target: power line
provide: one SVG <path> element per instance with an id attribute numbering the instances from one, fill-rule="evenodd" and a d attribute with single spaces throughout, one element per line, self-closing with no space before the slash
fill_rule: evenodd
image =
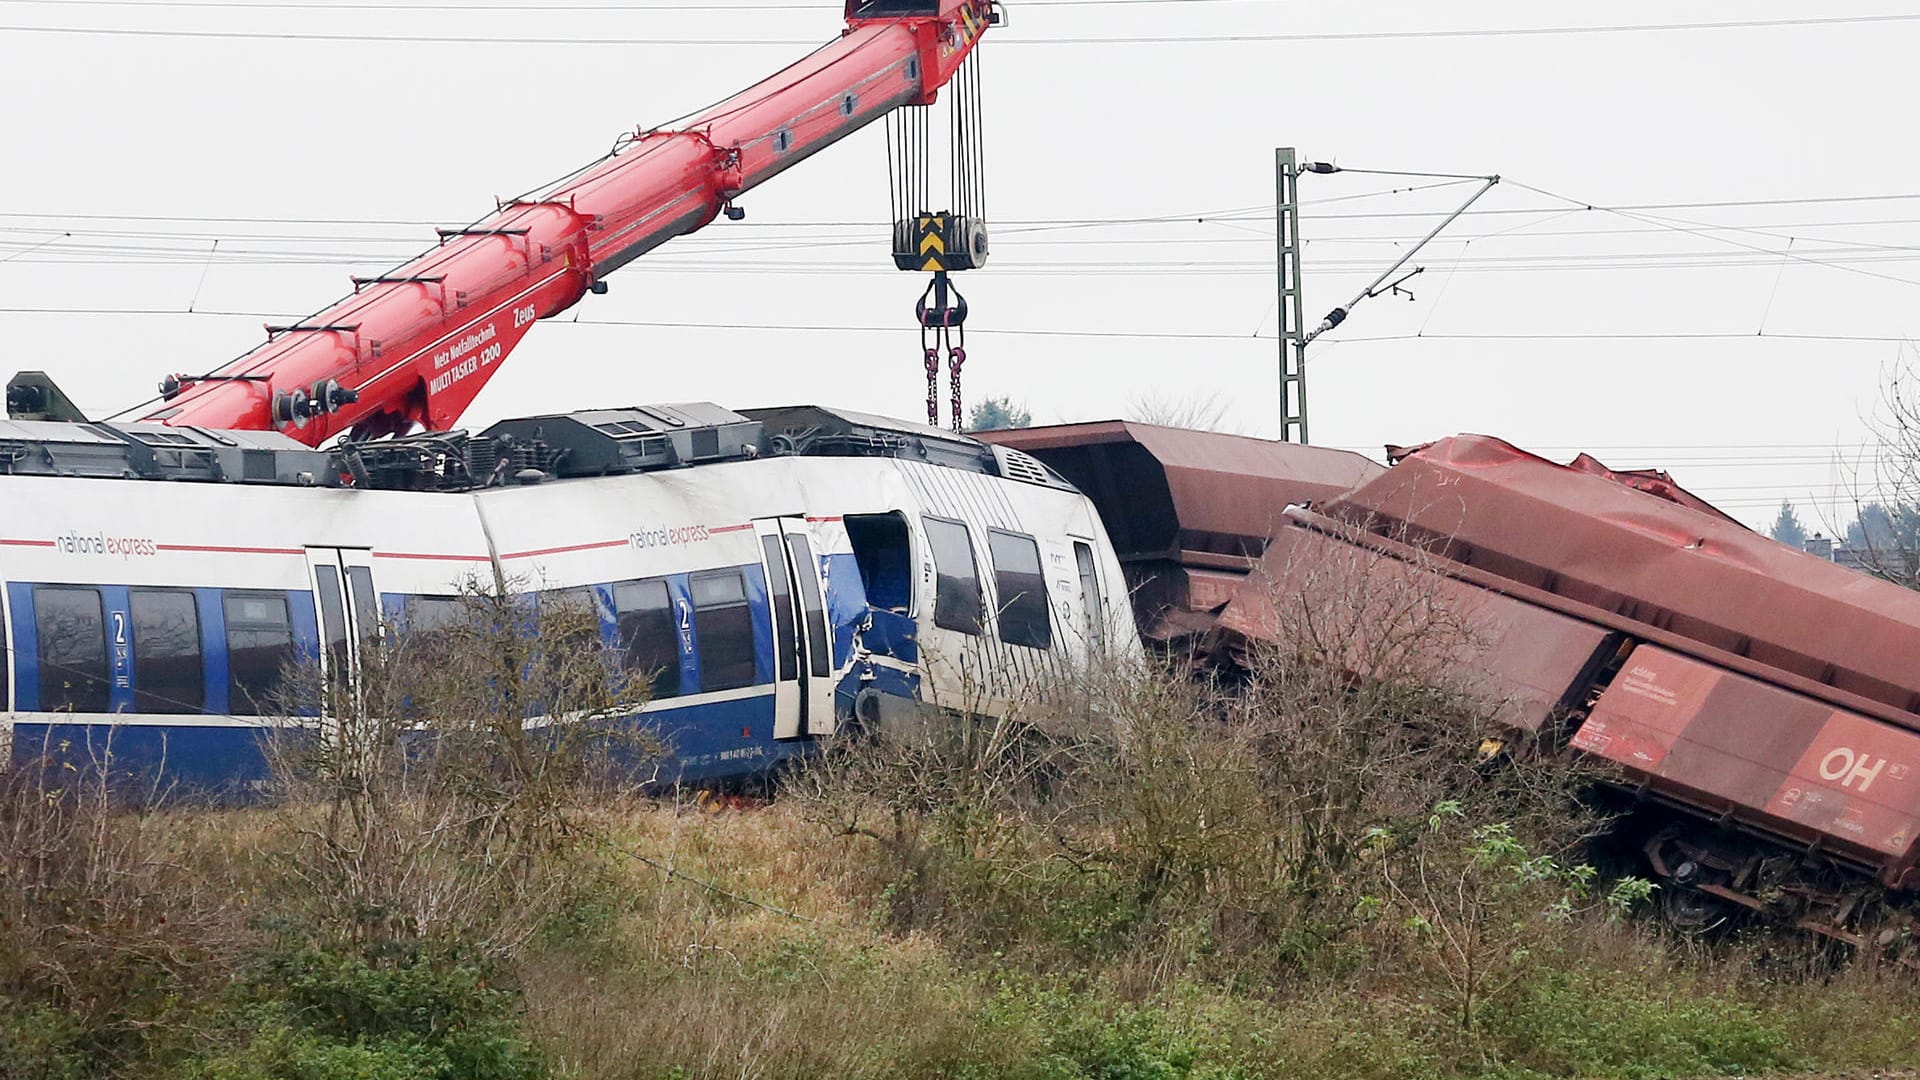
<path id="1" fill-rule="evenodd" d="M 1525 27 L 1498 27 L 1397 31 L 1363 31 L 1312 33 L 1118 36 L 1037 38 L 995 38 L 997 47 L 1285 43 L 1323 43 L 1351 41 L 1427 40 L 1803 28 L 1920 22 L 1920 13 L 1788 19 Z M 407 34 L 385 35 L 323 32 L 187 30 L 152 28 L 0 25 L 0 33 L 176 39 L 300 41 L 442 45 L 477 45 L 532 46 L 798 47 L 818 45 L 818 40 L 789 38 L 748 38 L 508 37 Z"/>
<path id="2" fill-rule="evenodd" d="M 1910 336 L 1892 336 L 1790 333 L 1775 332 L 1757 333 L 1714 332 L 1600 332 L 1594 333 L 1423 333 L 1338 338 L 1344 344 L 1395 342 L 1423 340 L 1486 341 L 1608 341 L 1631 340 L 1692 341 L 1768 340 L 1836 342 L 1840 343 L 1909 344 L 1916 340 Z"/>
<path id="3" fill-rule="evenodd" d="M 1920 192 L 1835 196 L 1791 197 L 1787 198 L 1628 204 L 1605 206 L 1541 192 L 1571 205 L 1537 208 L 1492 208 L 1475 211 L 1474 217 L 1517 215 L 1562 215 L 1570 212 L 1613 213 L 1632 211 L 1719 209 L 1804 205 L 1842 204 L 1920 199 Z M 1398 212 L 1348 213 L 1317 215 L 1321 220 L 1375 220 L 1395 218 L 1430 218 L 1444 211 L 1402 211 Z M 1526 185 L 1508 181 L 1529 190 L 1540 191 Z"/>
<path id="4" fill-rule="evenodd" d="M 33 236 L 117 238 L 204 243 L 215 239 L 224 243 L 263 241 L 291 244 L 416 244 L 428 238 L 413 235 L 341 236 L 264 232 L 221 232 L 190 230 L 73 229 L 0 225 L 0 233 Z M 1005 248 L 1218 246 L 1237 245 L 1271 247 L 1272 234 L 1239 236 L 1197 235 L 1192 236 L 1076 239 L 1049 239 L 1029 233 L 1012 232 L 995 237 Z M 1603 239 L 1674 232 L 1670 227 L 1659 227 L 1512 233 L 1465 233 L 1436 243 L 1462 244 L 1493 238 L 1520 240 L 1587 238 Z M 1766 230 L 1920 225 L 1920 218 L 1766 223 L 1744 226 L 1716 226 L 1715 230 L 1769 234 Z M 703 232 L 686 237 L 698 243 L 703 254 L 746 252 L 791 252 L 793 241 L 737 243 L 722 232 Z M 855 235 L 829 233 L 804 239 L 808 251 L 829 248 L 875 247 L 885 241 L 865 232 Z M 1344 236 L 1314 236 L 1303 241 L 1310 245 L 1361 244 L 1404 244 L 1419 239 L 1418 235 Z M 1920 245 L 1883 244 L 1804 235 L 1784 238 L 1829 243 L 1860 250 L 1895 251 L 1920 251 Z M 20 242 L 0 240 L 0 245 Z"/>
<path id="5" fill-rule="evenodd" d="M 0 210 L 0 220 L 104 221 L 161 223 L 408 227 L 427 229 L 446 223 L 444 219 L 156 214 Z M 1474 217 L 1673 210 L 1724 209 L 1869 203 L 1920 199 L 1920 192 L 1898 192 L 1881 194 L 1625 204 L 1606 206 L 1578 203 L 1571 207 L 1520 208 L 1510 207 L 1475 210 Z M 1224 222 L 1270 223 L 1271 206 L 1254 206 L 1178 213 L 1079 218 L 1021 218 L 995 219 L 1002 230 L 1021 228 L 1045 229 L 1145 225 L 1210 224 Z M 890 222 L 875 220 L 822 220 L 818 221 L 749 221 L 722 225 L 726 231 L 765 229 L 890 229 Z M 1371 212 L 1315 214 L 1316 220 L 1387 220 L 1434 217 L 1439 211 L 1379 211 Z M 1866 225 L 1909 222 L 1913 219 L 1832 223 Z"/>
<path id="6" fill-rule="evenodd" d="M 1515 37 L 1796 28 L 1920 21 L 1920 13 L 1883 15 L 1819 17 L 1788 19 L 1534 27 L 1506 27 L 1447 30 L 1369 31 L 1317 33 L 1057 38 L 1041 40 L 1015 39 L 1001 42 L 1008 45 L 1033 44 L 1078 45 L 1288 42 L 1320 42 L 1501 37 Z"/>
<path id="7" fill-rule="evenodd" d="M 1850 343 L 1911 343 L 1913 337 L 1770 332 L 1765 334 L 1707 332 L 1599 332 L 1555 334 L 1495 333 L 1439 333 L 1388 335 L 1339 339 L 1346 344 L 1436 340 L 1486 341 L 1570 341 L 1659 340 L 1682 341 L 1772 340 Z M 573 320 L 547 320 L 548 324 L 663 329 L 691 329 L 745 332 L 860 333 L 900 334 L 913 332 L 910 327 L 891 326 L 766 323 L 759 324 L 666 320 L 581 319 Z M 1273 335 L 1202 331 L 1103 331 L 979 326 L 971 331 L 982 335 L 1159 340 L 1273 341 Z M 65 315 L 232 317 L 279 319 L 291 317 L 285 312 L 162 309 L 158 308 L 103 308 L 21 306 L 0 308 L 0 314 Z"/>
<path id="8" fill-rule="evenodd" d="M 1920 281 L 1857 268 L 1868 264 L 1920 262 L 1920 245 L 1849 243 L 1779 251 L 1707 235 L 1705 230 L 1670 228 L 1659 230 L 1693 234 L 1743 250 L 1735 252 L 1693 250 L 1549 252 L 1454 257 L 1449 263 L 1449 273 L 1572 272 L 1762 268 L 1796 263 L 1841 269 L 1895 283 L 1914 285 Z M 809 274 L 893 276 L 893 269 L 875 261 L 813 258 L 801 251 L 793 258 L 738 259 L 737 254 L 779 255 L 794 252 L 790 245 L 745 244 L 729 246 L 710 241 L 689 243 L 653 258 L 634 273 Z M 44 265 L 201 265 L 208 261 L 207 238 L 136 235 L 128 240 L 155 240 L 151 243 L 73 240 L 52 247 L 48 239 L 0 240 L 0 252 L 11 252 L 10 259 Z M 1031 255 L 1002 261 L 1000 276 L 1151 276 L 1170 272 L 1214 276 L 1265 276 L 1272 266 L 1263 259 L 1194 255 L 1095 259 Z M 385 250 L 346 251 L 249 245 L 246 241 L 276 238 L 239 236 L 225 241 L 213 260 L 223 265 L 286 265 L 359 267 L 415 257 L 419 250 L 404 241 L 357 241 L 395 245 Z M 1371 259 L 1322 259 L 1314 265 L 1324 274 L 1361 273 L 1377 265 Z M 868 247 L 871 238 L 816 243 L 809 250 Z M 1017 240 L 1007 246 L 1013 251 L 1023 245 Z"/>
<path id="9" fill-rule="evenodd" d="M 910 326 L 845 326 L 788 324 L 746 324 L 721 322 L 558 319 L 547 321 L 553 325 L 606 326 L 641 328 L 773 332 L 877 333 L 907 335 L 917 332 Z M 980 327 L 969 332 L 983 335 L 1161 340 L 1256 340 L 1256 335 L 1217 332 L 1060 330 L 1056 329 Z M 284 312 L 167 309 L 155 308 L 91 308 L 36 306 L 0 307 L 0 314 L 31 315 L 170 316 L 281 319 L 293 317 Z"/>
<path id="10" fill-rule="evenodd" d="M 1668 226 L 1675 231 L 1706 238 L 1715 242 L 1746 250 L 1815 265 L 1823 265 L 1844 271 L 1891 282 L 1920 286 L 1920 281 L 1879 273 L 1849 265 L 1852 260 L 1817 260 L 1792 251 L 1776 251 L 1714 234 L 1712 227 L 1698 222 L 1680 221 L 1676 219 L 1665 220 L 1615 207 L 1599 207 L 1602 211 L 1645 223 Z M 1516 181 L 1515 186 L 1577 206 L 1593 207 L 1591 203 L 1575 199 Z"/>
<path id="11" fill-rule="evenodd" d="M 734 47 L 803 47 L 820 45 L 819 40 L 801 39 L 689 38 L 621 38 L 599 37 L 559 38 L 512 38 L 454 35 L 382 35 L 328 32 L 183 30 L 151 28 L 0 25 L 0 33 L 163 39 L 340 42 L 370 44 L 557 46 L 589 46 Z"/>
<path id="12" fill-rule="evenodd" d="M 806 13 L 844 10 L 841 4 L 728 2 L 696 3 L 521 4 L 358 2 L 325 3 L 290 0 L 87 0 L 0 0 L 4 4 L 45 7 L 173 8 L 177 9 L 244 10 L 380 11 L 430 13 L 453 12 L 482 13 L 547 13 L 716 12 L 785 12 Z M 1180 4 L 1269 3 L 1287 0 L 1020 0 L 1021 9 L 1048 7 L 1094 7 Z"/>

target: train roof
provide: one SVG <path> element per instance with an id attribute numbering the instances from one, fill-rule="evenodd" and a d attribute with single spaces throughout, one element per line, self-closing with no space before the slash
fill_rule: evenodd
<path id="1" fill-rule="evenodd" d="M 1126 558 L 1177 558 L 1244 570 L 1247 558 L 1258 556 L 1281 523 L 1279 515 L 1287 505 L 1315 503 L 1338 495 L 1380 474 L 1385 469 L 1360 454 L 1251 437 L 1116 420 L 986 432 L 980 438 L 997 445 L 1025 451 L 1060 473 L 1095 501 L 1117 549 Z"/>
<path id="2" fill-rule="evenodd" d="M 734 412 L 708 401 L 630 406 L 503 420 L 477 435 L 458 431 L 341 444 L 317 451 L 279 432 L 228 431 L 144 424 L 0 420 L 0 475 L 361 488 L 414 491 L 468 491 L 486 487 L 620 475 L 774 457 L 878 457 L 920 462 L 1070 491 L 1075 488 L 1052 469 L 1018 449 L 988 445 L 966 435 L 888 417 L 809 404 Z"/>

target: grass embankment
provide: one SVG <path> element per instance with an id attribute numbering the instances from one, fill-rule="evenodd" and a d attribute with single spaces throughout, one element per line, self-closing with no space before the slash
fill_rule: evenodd
<path id="1" fill-rule="evenodd" d="M 1761 939 L 1709 949 L 1677 945 L 1641 920 L 1617 921 L 1598 911 L 1575 916 L 1533 942 L 1469 1029 L 1462 1028 L 1449 986 L 1389 962 L 1259 987 L 1189 975 L 1164 977 L 1165 954 L 1087 957 L 1076 896 L 1028 913 L 1037 922 L 1001 951 L 943 941 L 938 930 L 895 930 L 901 884 L 875 875 L 875 863 L 858 838 L 829 839 L 791 807 L 744 812 L 658 809 L 620 817 L 616 835 L 690 881 L 634 861 L 615 869 L 620 902 L 581 910 L 565 932 L 546 939 L 521 967 L 530 1023 L 545 1034 L 558 1066 L 581 1076 L 1182 1078 L 1186 1077 L 1699 1076 L 1920 1066 L 1920 998 L 1911 975 L 1861 966 L 1834 968 L 1812 958 L 1803 942 Z"/>
<path id="2" fill-rule="evenodd" d="M 392 645 L 337 714 L 403 717 L 349 724 L 276 753 L 273 800 L 247 812 L 135 808 L 64 752 L 0 775 L 0 1080 L 499 1080 L 715 1077 L 973 1078 L 1677 1077 L 1920 1066 L 1920 976 L 1864 957 L 1842 962 L 1801 938 L 1761 934 L 1703 945 L 1670 939 L 1649 919 L 1646 882 L 1598 877 L 1583 841 L 1603 825 L 1579 798 L 1593 779 L 1552 753 L 1482 758 L 1496 713 L 1439 681 L 1434 604 L 1315 603 L 1312 622 L 1226 695 L 1173 674 L 1053 688 L 1013 719 L 850 738 L 786 777 L 773 806 L 634 800 L 633 765 L 652 751 L 620 737 L 634 700 L 576 627 L 476 597 L 472 623 Z M 519 718 L 548 711 L 580 721 L 529 732 Z M 1377 629 L 1413 612 L 1408 633 Z"/>
<path id="3" fill-rule="evenodd" d="M 693 804 L 596 812 L 600 839 L 570 860 L 564 892 L 524 942 L 492 952 L 451 942 L 357 942 L 317 924 L 297 895 L 295 821 L 273 813 L 167 815 L 142 821 L 141 860 L 101 866 L 136 878 L 31 898 L 52 909 L 8 924 L 0 980 L 0 1076 L 15 1080 L 116 1076 L 264 1080 L 586 1077 L 987 1077 L 1052 1078 L 1551 1076 L 1675 1077 L 1920 1066 L 1916 984 L 1909 973 L 1815 958 L 1800 941 L 1763 938 L 1706 948 L 1672 942 L 1642 919 L 1619 921 L 1598 909 L 1561 917 L 1498 963 L 1502 973 L 1466 1028 L 1445 975 L 1394 945 L 1312 971 L 1293 963 L 1270 979 L 1227 973 L 1217 945 L 1171 923 L 1132 938 L 1079 889 L 1059 888 L 1051 902 L 1006 882 L 1025 925 L 993 940 L 1005 910 L 931 918 L 911 910 L 942 869 L 905 882 L 871 838 L 831 835 L 794 803 L 742 810 Z M 989 907 L 980 894 L 946 879 L 957 901 Z"/>

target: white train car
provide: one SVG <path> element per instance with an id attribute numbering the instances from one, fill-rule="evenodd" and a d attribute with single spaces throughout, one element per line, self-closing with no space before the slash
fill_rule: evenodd
<path id="1" fill-rule="evenodd" d="M 671 747 L 669 775 L 698 781 L 764 771 L 856 718 L 874 724 L 926 703 L 992 716 L 1072 667 L 1120 661 L 1138 651 L 1121 568 L 1091 502 L 1032 458 L 934 429 L 813 407 L 734 414 L 710 405 L 679 405 L 507 421 L 477 439 L 440 436 L 363 445 L 327 455 L 275 435 L 129 426 L 0 422 L 0 703 L 13 756 L 111 746 L 115 765 L 210 789 L 248 783 L 262 776 L 261 734 L 276 720 L 274 685 L 292 662 L 347 663 L 390 633 L 443 618 L 468 580 L 590 598 L 606 639 L 638 670 L 658 673 L 643 717 Z"/>

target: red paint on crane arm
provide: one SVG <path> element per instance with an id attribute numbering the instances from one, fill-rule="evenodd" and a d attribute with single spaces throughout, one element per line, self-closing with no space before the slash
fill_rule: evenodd
<path id="1" fill-rule="evenodd" d="M 927 0 L 927 4 L 850 3 L 845 35 L 761 83 L 699 115 L 678 131 L 639 131 L 608 157 L 542 193 L 537 201 L 507 203 L 489 217 L 299 324 L 316 329 L 285 332 L 213 374 L 250 380 L 195 382 L 143 421 L 221 429 L 278 430 L 315 446 L 348 430 L 377 435 L 413 425 L 449 429 L 535 322 L 571 308 L 599 279 L 669 240 L 706 226 L 733 199 L 904 104 L 929 104 L 974 48 L 989 22 L 988 0 Z M 358 401 L 299 425 L 275 422 L 274 395 L 312 390 L 330 379 L 360 394 Z"/>

